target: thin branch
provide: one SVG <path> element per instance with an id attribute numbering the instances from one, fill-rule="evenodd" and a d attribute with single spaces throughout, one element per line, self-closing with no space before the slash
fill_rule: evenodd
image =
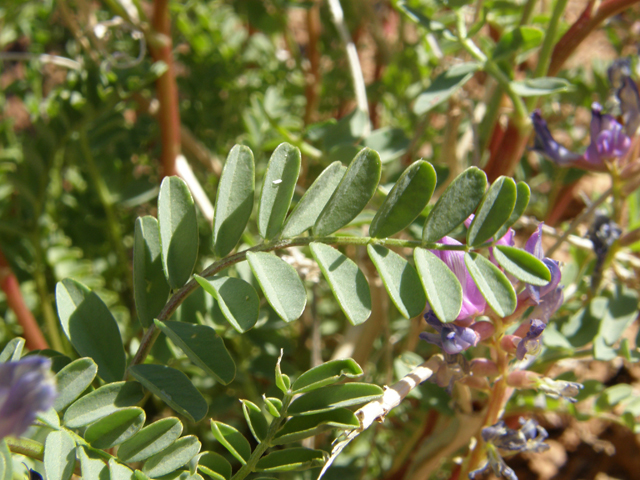
<path id="1" fill-rule="evenodd" d="M 344 18 L 344 14 L 339 0 L 328 0 L 333 22 L 342 40 L 346 47 L 346 51 L 351 73 L 357 105 L 359 110 L 366 114 L 368 119 L 370 115 L 364 79 L 356 47 L 346 26 Z M 369 119 L 364 132 L 364 137 L 370 133 L 371 127 Z"/>

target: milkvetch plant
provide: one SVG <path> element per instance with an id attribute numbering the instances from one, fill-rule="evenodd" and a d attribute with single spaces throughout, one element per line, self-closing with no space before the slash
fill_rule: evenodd
<path id="1" fill-rule="evenodd" d="M 638 315 L 640 144 L 640 104 L 634 62 L 620 58 L 589 71 L 559 70 L 578 44 L 605 19 L 638 20 L 623 1 L 591 2 L 575 25 L 562 25 L 567 2 L 495 2 L 437 1 L 361 2 L 356 9 L 347 2 L 152 2 L 152 16 L 141 2 L 58 3 L 56 16 L 65 28 L 50 33 L 43 25 L 49 3 L 7 14 L 8 32 L 0 38 L 2 68 L 33 58 L 5 40 L 23 34 L 44 50 L 48 41 L 62 49 L 34 59 L 65 69 L 65 78 L 41 89 L 41 72 L 31 64 L 2 78 L 13 86 L 1 95 L 3 109 L 19 96 L 32 123 L 23 131 L 1 116 L 2 153 L 0 197 L 0 283 L 9 307 L 0 335 L 0 480 L 41 472 L 47 479 L 186 479 L 431 478 L 483 478 L 488 474 L 515 480 L 522 470 L 510 457 L 526 452 L 543 456 L 558 433 L 549 427 L 549 412 L 565 423 L 595 419 L 639 432 L 640 407 L 632 380 L 589 377 L 589 361 L 631 366 L 640 359 L 633 328 Z M 588 200 L 580 215 L 570 209 L 572 189 L 598 171 L 607 191 Z M 634 39 L 612 21 L 604 27 L 622 52 Z M 377 55 L 357 55 L 370 39 Z M 590 124 L 580 118 L 591 107 Z"/>

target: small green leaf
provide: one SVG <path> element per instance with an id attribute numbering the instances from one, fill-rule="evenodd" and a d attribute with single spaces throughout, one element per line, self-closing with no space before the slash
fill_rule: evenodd
<path id="1" fill-rule="evenodd" d="M 498 231 L 494 237 L 494 239 L 501 239 L 506 234 L 508 230 L 524 213 L 529 203 L 531 191 L 528 185 L 523 182 L 518 182 L 516 186 L 517 192 L 516 204 L 508 220 Z"/>
<path id="2" fill-rule="evenodd" d="M 347 429 L 354 429 L 360 427 L 360 423 L 354 413 L 345 408 L 338 408 L 333 410 L 310 415 L 304 415 L 291 417 L 287 422 L 277 433 L 271 445 L 279 445 L 294 442 L 317 435 L 328 429 L 334 428 Z"/>
<path id="3" fill-rule="evenodd" d="M 307 299 L 306 290 L 294 267 L 275 255 L 262 252 L 247 252 L 246 257 L 251 268 L 268 302 L 282 319 L 288 322 L 298 319 L 303 313 Z"/>
<path id="4" fill-rule="evenodd" d="M 619 286 L 617 286 L 612 297 L 608 299 L 607 307 L 599 331 L 598 336 L 602 337 L 607 345 L 613 345 L 616 341 L 620 339 L 626 329 L 638 316 L 638 296 L 636 292 L 630 289 Z"/>
<path id="5" fill-rule="evenodd" d="M 417 247 L 414 251 L 414 261 L 428 301 L 430 306 L 440 321 L 447 323 L 454 321 L 461 311 L 463 298 L 463 291 L 460 283 L 456 276 L 441 259 L 431 252 Z"/>
<path id="6" fill-rule="evenodd" d="M 541 77 L 539 78 L 534 78 L 521 81 L 514 81 L 510 82 L 510 85 L 515 94 L 524 97 L 549 95 L 554 93 L 567 92 L 573 88 L 571 84 L 565 79 L 554 77 Z"/>
<path id="7" fill-rule="evenodd" d="M 200 458 L 198 464 L 198 470 L 212 478 L 212 480 L 230 480 L 232 472 L 232 468 L 230 463 L 225 458 L 218 454 L 213 452 L 205 452 Z"/>
<path id="8" fill-rule="evenodd" d="M 44 455 L 44 464 L 48 480 L 69 480 L 74 472 L 76 460 L 76 444 L 70 434 L 65 431 L 53 431 L 47 435 L 45 442 Z"/>
<path id="9" fill-rule="evenodd" d="M 144 410 L 137 407 L 130 407 L 114 412 L 92 424 L 88 427 L 84 434 L 84 438 L 92 447 L 100 449 L 107 449 L 118 445 L 129 439 L 139 431 L 144 424 L 146 417 Z"/>
<path id="10" fill-rule="evenodd" d="M 377 399 L 383 394 L 383 390 L 376 385 L 352 382 L 342 385 L 331 385 L 319 388 L 305 394 L 295 399 L 290 405 L 287 411 L 287 415 L 308 415 L 333 410 L 337 408 L 358 405 Z"/>
<path id="11" fill-rule="evenodd" d="M 109 473 L 110 475 L 110 480 L 135 480 L 134 471 L 126 466 L 119 463 L 112 458 L 108 462 Z"/>
<path id="12" fill-rule="evenodd" d="M 201 368 L 204 372 L 213 377 L 219 382 L 225 385 L 229 384 L 235 377 L 235 363 L 226 348 L 223 339 L 218 336 L 213 328 L 205 325 L 198 325 L 172 321 L 162 322 L 155 320 L 156 326 L 171 339 L 173 343 L 179 347 L 195 365 Z"/>
<path id="13" fill-rule="evenodd" d="M 292 386 L 292 393 L 297 394 L 304 393 L 321 387 L 335 383 L 343 378 L 355 378 L 360 377 L 363 373 L 362 368 L 351 358 L 339 359 L 326 362 L 311 369 L 300 375 L 294 382 Z"/>
<path id="14" fill-rule="evenodd" d="M 144 464 L 141 471 L 151 478 L 156 478 L 170 473 L 187 464 L 201 449 L 201 444 L 196 436 L 190 435 L 178 440 L 161 452 L 149 458 Z"/>
<path id="15" fill-rule="evenodd" d="M 492 57 L 494 61 L 505 59 L 520 50 L 524 52 L 534 49 L 539 46 L 542 42 L 544 35 L 543 31 L 538 28 L 526 26 L 519 26 L 502 35 L 492 53 Z"/>
<path id="16" fill-rule="evenodd" d="M 160 238 L 158 221 L 154 217 L 146 216 L 137 219 L 135 223 L 134 238 L 133 269 L 134 292 L 136 311 L 143 327 L 148 328 L 153 320 L 160 312 L 168 299 L 170 288 L 163 273 Z"/>
<path id="17" fill-rule="evenodd" d="M 0 480 L 12 480 L 13 476 L 13 462 L 11 453 L 8 448 L 4 440 L 0 440 Z"/>
<path id="18" fill-rule="evenodd" d="M 5 363 L 11 361 L 16 361 L 20 359 L 25 343 L 25 339 L 19 337 L 15 337 L 8 342 L 3 350 L 0 354 L 0 363 Z"/>
<path id="19" fill-rule="evenodd" d="M 306 470 L 312 468 L 321 466 L 325 461 L 327 454 L 321 450 L 316 450 L 299 447 L 297 448 L 289 448 L 285 450 L 275 451 L 263 457 L 257 463 L 255 469 L 260 472 L 282 472 L 298 470 Z"/>
<path id="20" fill-rule="evenodd" d="M 404 171 L 391 190 L 372 221 L 369 230 L 369 236 L 379 238 L 386 238 L 404 229 L 413 222 L 427 205 L 433 194 L 436 184 L 436 174 L 432 164 L 420 160 L 415 162 Z"/>
<path id="21" fill-rule="evenodd" d="M 292 199 L 300 169 L 301 161 L 300 149 L 287 143 L 282 143 L 276 149 L 270 158 L 264 178 L 258 213 L 258 229 L 261 236 L 267 240 L 276 237 L 280 232 Z"/>
<path id="22" fill-rule="evenodd" d="M 479 245 L 490 239 L 510 217 L 516 203 L 517 190 L 515 182 L 510 178 L 501 176 L 493 183 L 484 197 L 471 224 L 467 233 L 467 244 L 473 246 Z"/>
<path id="23" fill-rule="evenodd" d="M 253 154 L 249 147 L 242 145 L 235 145 L 228 155 L 221 175 L 216 194 L 215 214 L 213 224 L 213 235 L 214 251 L 217 256 L 222 258 L 232 251 L 240 239 L 243 233 L 252 212 L 254 201 L 255 179 L 255 170 Z"/>
<path id="24" fill-rule="evenodd" d="M 233 427 L 230 426 L 223 423 L 212 420 L 211 425 L 212 432 L 215 438 L 239 461 L 244 465 L 245 465 L 251 454 L 251 448 L 249 443 L 245 437 Z"/>
<path id="25" fill-rule="evenodd" d="M 498 263 L 505 271 L 524 283 L 539 286 L 547 285 L 551 279 L 551 275 L 549 269 L 543 262 L 524 250 L 513 247 L 500 245 L 494 248 L 493 253 L 494 257 Z"/>
<path id="26" fill-rule="evenodd" d="M 365 277 L 354 262 L 337 250 L 323 243 L 311 242 L 310 247 L 311 251 L 341 308 L 349 320 L 354 325 L 359 325 L 368 319 L 371 313 L 371 296 L 369 286 Z"/>
<path id="27" fill-rule="evenodd" d="M 68 278 L 63 280 L 56 285 L 56 297 L 58 313 L 65 334 L 78 353 L 82 356 L 92 358 L 98 366 L 98 375 L 107 382 L 114 382 L 123 378 L 126 364 L 124 348 L 117 323 L 108 308 L 95 292 L 91 292 L 86 286 L 74 280 Z"/>
<path id="28" fill-rule="evenodd" d="M 110 480 L 108 467 L 102 458 L 95 452 L 85 447 L 77 446 L 77 455 L 80 461 L 82 479 L 101 480 Z"/>
<path id="29" fill-rule="evenodd" d="M 259 407 L 250 401 L 241 399 L 243 413 L 246 420 L 255 439 L 259 442 L 263 441 L 266 438 L 269 425 L 264 415 Z"/>
<path id="30" fill-rule="evenodd" d="M 320 174 L 298 202 L 289 216 L 285 224 L 282 236 L 285 238 L 290 238 L 301 234 L 315 224 L 318 217 L 324 208 L 348 169 L 338 161 L 332 163 Z"/>
<path id="31" fill-rule="evenodd" d="M 369 244 L 366 249 L 380 276 L 391 299 L 402 315 L 406 318 L 412 318 L 420 314 L 425 309 L 426 299 L 420 278 L 416 271 L 404 258 L 392 251 L 382 246 Z"/>
<path id="32" fill-rule="evenodd" d="M 164 450 L 176 441 L 180 436 L 182 432 L 182 424 L 176 417 L 169 417 L 157 421 L 147 426 L 141 430 L 132 437 L 120 445 L 117 454 L 118 458 L 123 462 L 130 463 L 142 461 Z"/>
<path id="33" fill-rule="evenodd" d="M 229 322 L 238 332 L 243 333 L 252 328 L 257 323 L 259 312 L 259 298 L 254 288 L 248 283 L 238 278 L 221 276 L 209 278 L 204 278 L 196 275 L 195 278 L 205 291 L 210 294 L 218 301 L 218 305 L 224 316 Z"/>
<path id="34" fill-rule="evenodd" d="M 275 374 L 276 386 L 284 393 L 288 393 L 291 383 L 289 377 L 281 372 L 281 368 L 280 366 L 283 354 L 282 349 L 277 360 L 275 370 Z"/>
<path id="35" fill-rule="evenodd" d="M 162 251 L 162 264 L 168 283 L 172 289 L 180 288 L 189 280 L 197 259 L 199 238 L 195 205 L 186 183 L 178 177 L 173 176 L 163 178 L 158 199 L 158 219 Z"/>
<path id="36" fill-rule="evenodd" d="M 273 417 L 278 418 L 280 417 L 280 411 L 282 408 L 282 403 L 280 399 L 273 397 L 267 397 L 263 394 L 262 398 L 264 399 L 266 409 Z"/>
<path id="37" fill-rule="evenodd" d="M 173 409 L 195 422 L 202 420 L 208 412 L 208 404 L 186 375 L 181 371 L 164 365 L 148 364 L 141 364 L 129 367 L 129 373 L 146 388 L 156 395 Z"/>
<path id="38" fill-rule="evenodd" d="M 134 406 L 145 397 L 140 384 L 136 382 L 114 382 L 103 386 L 93 391 L 77 400 L 67 408 L 63 417 L 63 424 L 68 428 L 79 428 L 90 424 L 114 412 L 127 407 Z"/>
<path id="39" fill-rule="evenodd" d="M 352 161 L 338 186 L 320 214 L 313 228 L 314 235 L 319 236 L 328 235 L 345 226 L 361 212 L 374 195 L 381 175 L 381 162 L 378 153 L 368 148 L 363 148 Z"/>
<path id="40" fill-rule="evenodd" d="M 474 211 L 483 198 L 486 189 L 487 181 L 485 173 L 476 167 L 470 167 L 454 179 L 438 200 L 426 220 L 423 232 L 423 242 L 436 242 L 448 234 L 467 219 Z"/>
<path id="41" fill-rule="evenodd" d="M 97 373 L 98 368 L 95 362 L 89 358 L 80 358 L 67 365 L 59 372 L 55 375 L 58 395 L 54 403 L 54 407 L 57 412 L 62 411 L 85 391 L 92 383 Z"/>
<path id="42" fill-rule="evenodd" d="M 423 115 L 432 109 L 445 101 L 461 88 L 463 85 L 473 77 L 474 73 L 480 69 L 480 65 L 474 62 L 470 62 L 453 66 L 450 69 L 436 77 L 429 87 L 417 97 L 414 105 L 413 110 L 416 115 Z"/>
<path id="43" fill-rule="evenodd" d="M 517 305 L 517 298 L 515 292 L 511 283 L 505 275 L 492 263 L 484 257 L 476 253 L 465 253 L 464 260 L 469 273 L 486 301 L 496 314 L 503 318 L 513 313 Z"/>

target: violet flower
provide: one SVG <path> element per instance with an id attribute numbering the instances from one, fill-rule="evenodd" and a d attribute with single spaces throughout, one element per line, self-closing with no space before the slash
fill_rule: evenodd
<path id="1" fill-rule="evenodd" d="M 462 286 L 463 298 L 461 310 L 456 320 L 470 320 L 483 313 L 486 307 L 486 302 L 469 273 L 464 262 L 464 252 L 460 251 L 440 250 L 431 250 L 437 257 L 441 259 L 456 276 Z M 447 245 L 461 245 L 461 243 L 449 237 L 444 237 L 438 242 Z"/>
<path id="2" fill-rule="evenodd" d="M 529 331 L 523 339 L 519 343 L 516 350 L 516 356 L 519 360 L 523 360 L 526 354 L 537 355 L 541 349 L 540 342 L 541 337 L 546 325 L 543 321 L 536 319 L 532 319 L 530 323 L 530 327 Z"/>
<path id="3" fill-rule="evenodd" d="M 624 133 L 623 127 L 613 116 L 602 113 L 602 107 L 597 103 L 592 103 L 592 118 L 590 127 L 591 133 L 591 142 L 585 153 L 581 155 L 570 151 L 556 142 L 549 130 L 546 122 L 537 109 L 532 115 L 532 121 L 536 135 L 533 149 L 555 163 L 561 166 L 570 166 L 574 165 L 589 168 L 594 168 L 602 167 L 605 161 L 625 156 L 631 146 L 631 138 Z"/>
<path id="4" fill-rule="evenodd" d="M 48 358 L 37 356 L 29 356 L 17 361 L 0 364 L 0 439 L 10 435 L 18 437 L 23 434 L 34 421 L 38 412 L 47 410 L 51 408 L 57 395 L 54 377 L 50 370 L 51 362 Z"/>
<path id="5" fill-rule="evenodd" d="M 470 347 L 475 345 L 480 341 L 480 336 L 472 329 L 467 327 L 463 327 L 450 323 L 442 323 L 436 316 L 433 311 L 429 310 L 424 316 L 428 324 L 435 329 L 438 333 L 430 333 L 424 332 L 420 333 L 419 337 L 427 342 L 439 346 L 447 354 L 454 355 L 466 350 Z"/>

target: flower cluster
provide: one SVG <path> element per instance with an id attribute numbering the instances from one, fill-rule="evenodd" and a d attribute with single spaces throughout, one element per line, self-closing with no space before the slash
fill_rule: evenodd
<path id="1" fill-rule="evenodd" d="M 545 121 L 538 110 L 533 113 L 531 118 L 536 135 L 533 150 L 561 166 L 574 166 L 591 170 L 602 170 L 606 167 L 605 162 L 617 159 L 624 159 L 631 146 L 631 138 L 635 136 L 640 125 L 640 96 L 636 85 L 629 75 L 628 62 L 620 61 L 613 64 L 609 71 L 609 76 L 612 84 L 616 90 L 616 95 L 620 104 L 624 126 L 611 115 L 602 113 L 602 106 L 597 103 L 592 103 L 592 118 L 590 126 L 590 143 L 585 152 L 581 154 L 570 151 L 558 143 L 551 134 Z"/>
<path id="2" fill-rule="evenodd" d="M 55 381 L 50 369 L 52 363 L 49 359 L 38 356 L 29 356 L 17 361 L 0 364 L 0 439 L 10 435 L 18 437 L 23 434 L 35 419 L 38 412 L 47 410 L 51 408 L 57 395 Z"/>
<path id="3" fill-rule="evenodd" d="M 478 475 L 483 473 L 490 467 L 496 476 L 503 476 L 510 480 L 517 480 L 516 474 L 504 461 L 498 450 L 509 453 L 532 452 L 538 453 L 548 450 L 549 446 L 544 443 L 548 435 L 545 429 L 537 424 L 533 419 L 526 420 L 519 418 L 521 428 L 517 430 L 508 428 L 503 421 L 482 429 L 482 437 L 487 446 L 488 458 L 486 464 L 479 469 L 469 473 L 469 478 L 473 479 Z"/>

